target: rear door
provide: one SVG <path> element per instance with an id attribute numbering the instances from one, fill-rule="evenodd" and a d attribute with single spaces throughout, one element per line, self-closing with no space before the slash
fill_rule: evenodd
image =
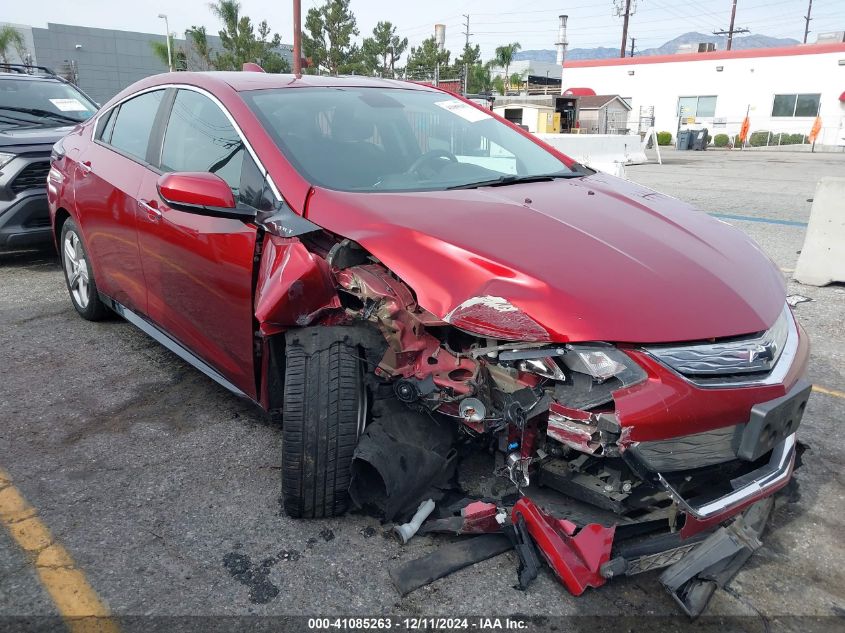
<path id="1" fill-rule="evenodd" d="M 172 337 L 218 371 L 246 394 L 255 397 L 256 393 L 253 359 L 253 334 L 252 281 L 257 228 L 240 220 L 210 217 L 171 208 L 159 197 L 156 186 L 157 174 L 151 172 L 144 180 L 138 195 L 140 205 L 146 210 L 139 218 L 139 240 L 142 264 L 148 290 L 148 313 L 152 320 Z M 160 172 L 201 171 L 217 173 L 232 187 L 237 201 L 242 199 L 241 182 L 244 169 L 257 170 L 240 135 L 220 105 L 206 94 L 189 89 L 178 89 L 168 117 L 160 150 Z"/>
<path id="2" fill-rule="evenodd" d="M 100 117 L 95 128 L 93 141 L 82 148 L 74 168 L 74 182 L 75 202 L 84 237 L 91 255 L 99 290 L 132 310 L 144 313 L 147 307 L 146 292 L 137 238 L 137 225 L 139 214 L 136 197 L 141 185 L 151 168 L 149 161 L 150 140 L 166 89 L 157 89 L 126 100 Z"/>

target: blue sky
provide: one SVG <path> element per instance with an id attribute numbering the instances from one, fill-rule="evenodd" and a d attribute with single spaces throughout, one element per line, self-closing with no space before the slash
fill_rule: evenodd
<path id="1" fill-rule="evenodd" d="M 457 53 L 463 46 L 463 14 L 470 14 L 471 40 L 481 45 L 484 58 L 490 57 L 496 45 L 518 40 L 524 49 L 553 48 L 557 30 L 557 16 L 563 12 L 569 15 L 570 48 L 603 46 L 618 47 L 621 41 L 622 20 L 613 15 L 613 0 L 572 0 L 568 2 L 541 0 L 441 0 L 407 1 L 351 0 L 362 36 L 369 33 L 378 20 L 391 20 L 413 45 L 432 34 L 434 23 L 447 24 L 447 47 Z M 207 7 L 207 0 L 142 0 L 135 2 L 124 0 L 27 0 L 23 2 L 4 2 L 3 21 L 41 26 L 52 22 L 151 32 L 164 31 L 163 21 L 155 17 L 160 13 L 168 13 L 171 31 L 181 32 L 193 25 L 206 25 L 212 33 L 219 28 Z M 636 39 L 636 48 L 643 49 L 658 45 L 681 33 L 695 30 L 705 33 L 728 26 L 732 0 L 697 0 L 693 2 L 678 2 L 671 0 L 636 0 L 636 11 L 631 20 L 630 35 Z M 807 0 L 738 0 L 737 27 L 749 27 L 754 33 L 802 39 Z M 241 0 L 243 11 L 257 21 L 264 19 L 290 43 L 292 35 L 291 0 Z M 810 43 L 818 32 L 845 30 L 845 0 L 814 0 Z M 320 0 L 302 0 L 303 11 L 320 4 Z"/>

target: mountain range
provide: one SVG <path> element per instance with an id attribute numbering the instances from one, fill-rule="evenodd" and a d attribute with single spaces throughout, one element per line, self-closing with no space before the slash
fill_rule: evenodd
<path id="1" fill-rule="evenodd" d="M 635 56 L 661 55 L 677 53 L 680 47 L 687 44 L 692 44 L 697 52 L 697 43 L 716 43 L 716 50 L 725 50 L 727 40 L 725 36 L 708 35 L 696 32 L 688 32 L 669 41 L 658 47 L 641 50 L 635 47 Z M 755 34 L 746 36 L 738 36 L 733 38 L 732 46 L 733 50 L 744 49 L 765 48 L 797 45 L 800 41 L 790 38 L 778 38 Z M 567 49 L 566 60 L 602 59 L 619 57 L 619 48 L 601 47 L 594 48 L 579 48 Z M 554 63 L 556 59 L 556 51 L 552 49 L 521 50 L 514 55 L 514 60 L 525 60 L 549 62 Z"/>

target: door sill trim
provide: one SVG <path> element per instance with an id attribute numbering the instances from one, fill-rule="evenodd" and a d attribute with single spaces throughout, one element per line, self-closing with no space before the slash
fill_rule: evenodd
<path id="1" fill-rule="evenodd" d="M 234 394 L 252 402 L 256 402 L 248 395 L 208 364 L 175 340 L 147 319 L 111 298 L 99 292 L 101 300 L 115 312 L 157 342 L 219 384 Z"/>

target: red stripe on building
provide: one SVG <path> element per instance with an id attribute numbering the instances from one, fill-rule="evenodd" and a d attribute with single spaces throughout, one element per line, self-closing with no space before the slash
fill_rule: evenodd
<path id="1" fill-rule="evenodd" d="M 784 47 L 725 51 L 716 51 L 704 53 L 684 53 L 665 55 L 645 55 L 637 57 L 567 61 L 563 64 L 564 69 L 649 64 L 695 61 L 713 61 L 718 60 L 778 57 L 845 52 L 845 43 L 831 43 Z"/>

